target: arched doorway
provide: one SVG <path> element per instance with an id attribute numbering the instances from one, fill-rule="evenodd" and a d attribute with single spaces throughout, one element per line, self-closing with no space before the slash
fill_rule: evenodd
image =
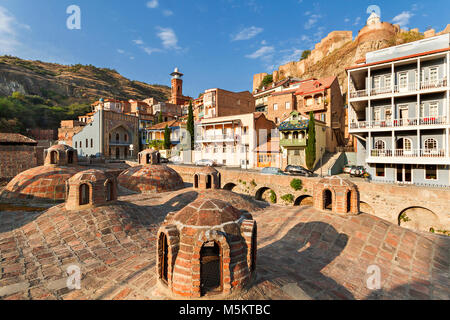
<path id="1" fill-rule="evenodd" d="M 68 154 L 68 164 L 73 164 L 74 160 L 74 152 L 72 151 L 68 151 L 67 156 Z"/>
<path id="2" fill-rule="evenodd" d="M 212 187 L 212 177 L 211 175 L 207 175 L 206 178 L 206 189 L 211 189 Z"/>
<path id="3" fill-rule="evenodd" d="M 113 201 L 114 199 L 114 191 L 113 184 L 110 180 L 106 185 L 106 200 L 109 201 Z"/>
<path id="4" fill-rule="evenodd" d="M 55 151 L 51 151 L 50 154 L 50 163 L 53 164 L 57 164 L 57 152 Z"/>
<path id="5" fill-rule="evenodd" d="M 167 237 L 165 233 L 161 233 L 160 235 L 158 248 L 159 248 L 158 252 L 159 256 L 160 266 L 159 272 L 160 271 L 159 275 L 160 279 L 164 281 L 166 284 L 168 281 L 168 244 Z"/>
<path id="6" fill-rule="evenodd" d="M 267 187 L 263 187 L 259 189 L 258 189 L 255 195 L 255 199 L 261 201 L 276 203 L 276 195 L 274 191 Z"/>
<path id="7" fill-rule="evenodd" d="M 324 190 L 323 196 L 324 206 L 324 210 L 332 210 L 332 192 L 330 190 L 326 189 L 327 190 Z"/>
<path id="8" fill-rule="evenodd" d="M 194 188 L 198 188 L 199 186 L 199 176 L 196 174 L 194 177 Z"/>
<path id="9" fill-rule="evenodd" d="M 257 240 L 257 226 L 255 223 L 254 227 L 251 240 L 251 256 L 250 263 L 251 261 L 250 271 L 253 272 L 256 268 L 256 262 L 257 254 L 256 256 Z"/>
<path id="10" fill-rule="evenodd" d="M 90 194 L 89 185 L 85 184 L 81 184 L 79 188 L 79 205 L 85 205 L 89 204 L 90 200 Z"/>
<path id="11" fill-rule="evenodd" d="M 348 191 L 347 194 L 347 212 L 350 212 L 351 210 L 351 191 Z"/>
<path id="12" fill-rule="evenodd" d="M 223 287 L 222 283 L 222 257 L 221 248 L 219 244 L 214 241 L 210 241 L 203 244 L 200 253 L 200 279 L 201 295 L 212 294 L 218 293 L 222 292 Z"/>
<path id="13" fill-rule="evenodd" d="M 313 197 L 309 195 L 301 195 L 303 196 L 299 196 L 294 202 L 294 206 L 313 206 Z"/>
<path id="14" fill-rule="evenodd" d="M 228 183 L 224 185 L 223 189 L 225 190 L 232 191 L 236 186 L 236 184 L 232 183 Z"/>

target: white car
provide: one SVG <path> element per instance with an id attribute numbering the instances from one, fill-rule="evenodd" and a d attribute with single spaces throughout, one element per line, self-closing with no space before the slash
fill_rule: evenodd
<path id="1" fill-rule="evenodd" d="M 196 166 L 209 166 L 213 167 L 215 164 L 216 163 L 212 160 L 206 159 L 200 159 L 202 160 L 197 160 L 195 163 Z"/>

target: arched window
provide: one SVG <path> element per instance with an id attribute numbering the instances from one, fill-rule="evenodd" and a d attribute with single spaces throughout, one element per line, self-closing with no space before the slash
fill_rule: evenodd
<path id="1" fill-rule="evenodd" d="M 118 142 L 120 140 L 120 136 L 118 132 L 116 135 L 116 141 Z"/>
<path id="2" fill-rule="evenodd" d="M 221 292 L 223 288 L 222 283 L 222 254 L 220 245 L 214 241 L 211 241 L 204 244 L 201 249 L 200 254 L 200 262 L 201 294 L 204 295 L 208 293 L 212 293 Z"/>
<path id="3" fill-rule="evenodd" d="M 113 183 L 110 181 L 108 181 L 106 185 L 106 200 L 109 201 L 113 201 L 114 199 L 114 192 Z"/>
<path id="4" fill-rule="evenodd" d="M 57 152 L 55 151 L 51 151 L 50 156 L 50 163 L 53 164 L 57 164 Z"/>
<path id="5" fill-rule="evenodd" d="M 194 177 L 194 188 L 198 188 L 199 186 L 199 177 L 200 176 L 196 175 Z"/>
<path id="6" fill-rule="evenodd" d="M 211 175 L 207 175 L 206 178 L 206 189 L 211 189 L 212 187 L 212 177 Z"/>
<path id="7" fill-rule="evenodd" d="M 325 190 L 324 191 L 323 199 L 324 203 L 324 210 L 332 210 L 332 192 L 330 190 L 327 189 Z"/>
<path id="8" fill-rule="evenodd" d="M 347 194 L 347 212 L 351 212 L 351 191 L 348 191 Z"/>
<path id="9" fill-rule="evenodd" d="M 298 139 L 299 135 L 299 134 L 296 130 L 293 134 L 293 139 L 296 139 L 294 140 Z"/>
<path id="10" fill-rule="evenodd" d="M 93 148 L 93 139 L 91 137 L 90 145 L 91 143 L 91 148 Z"/>
<path id="11" fill-rule="evenodd" d="M 375 143 L 375 149 L 380 150 L 385 150 L 385 142 L 382 140 L 377 140 Z"/>
<path id="12" fill-rule="evenodd" d="M 89 204 L 90 200 L 89 185 L 85 184 L 81 184 L 79 188 L 79 205 L 85 205 Z"/>
<path id="13" fill-rule="evenodd" d="M 127 142 L 128 140 L 128 136 L 126 133 L 124 136 L 124 141 Z"/>
<path id="14" fill-rule="evenodd" d="M 168 244 L 167 237 L 165 233 L 161 233 L 159 241 L 159 247 L 158 251 L 160 264 L 160 271 L 159 275 L 160 279 L 167 283 L 168 279 Z"/>
<path id="15" fill-rule="evenodd" d="M 428 139 L 426 139 L 424 145 L 425 151 L 436 151 L 437 149 L 437 143 L 436 139 L 430 138 Z"/>
<path id="16" fill-rule="evenodd" d="M 251 240 L 251 249 L 250 247 L 251 253 L 251 257 L 250 262 L 251 264 L 250 269 L 252 273 L 256 268 L 256 258 L 257 240 L 257 226 L 255 223 L 254 227 Z"/>
<path id="17" fill-rule="evenodd" d="M 68 162 L 69 164 L 73 164 L 74 160 L 74 152 L 72 151 L 68 151 L 67 156 L 68 154 Z"/>

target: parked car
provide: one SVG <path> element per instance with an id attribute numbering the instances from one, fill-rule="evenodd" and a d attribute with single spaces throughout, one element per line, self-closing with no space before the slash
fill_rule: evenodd
<path id="1" fill-rule="evenodd" d="M 284 171 L 292 175 L 296 175 L 301 176 L 310 177 L 314 176 L 314 173 L 311 171 L 301 166 L 292 165 L 288 165 L 285 169 Z"/>
<path id="2" fill-rule="evenodd" d="M 160 159 L 160 163 L 169 163 L 169 160 L 167 158 L 161 157 Z"/>
<path id="3" fill-rule="evenodd" d="M 350 172 L 350 176 L 353 177 L 363 177 L 366 172 L 365 168 L 362 166 L 353 166 Z"/>
<path id="4" fill-rule="evenodd" d="M 351 170 L 351 169 L 355 167 L 354 165 L 345 165 L 343 169 L 343 172 L 349 174 L 350 174 Z"/>
<path id="5" fill-rule="evenodd" d="M 207 159 L 200 159 L 202 160 L 197 160 L 195 163 L 196 166 L 211 166 L 211 167 L 215 166 L 215 162 L 213 160 Z"/>
<path id="6" fill-rule="evenodd" d="M 270 175 L 288 175 L 281 170 L 281 169 L 273 167 L 266 167 L 261 170 L 261 174 Z"/>

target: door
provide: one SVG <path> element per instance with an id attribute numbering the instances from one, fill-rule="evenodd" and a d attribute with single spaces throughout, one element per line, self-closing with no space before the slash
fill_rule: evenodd
<path id="1" fill-rule="evenodd" d="M 116 147 L 116 159 L 119 159 L 120 157 L 120 151 L 119 147 Z"/>
<path id="2" fill-rule="evenodd" d="M 407 92 L 408 90 L 408 73 L 406 72 L 404 72 L 399 74 L 399 81 L 398 79 L 399 85 L 399 92 Z"/>
<path id="3" fill-rule="evenodd" d="M 407 124 L 408 114 L 408 107 L 407 105 L 405 106 L 399 106 L 399 117 L 400 121 L 399 121 L 401 126 L 405 125 Z"/>
<path id="4" fill-rule="evenodd" d="M 397 164 L 396 169 L 396 182 L 398 183 L 402 183 L 411 184 L 412 182 L 412 165 L 410 164 L 404 164 L 406 165 L 401 164 Z"/>
<path id="5" fill-rule="evenodd" d="M 222 292 L 222 253 L 219 244 L 213 241 L 211 241 L 204 244 L 201 249 L 200 256 L 200 281 L 201 293 L 202 295 L 218 293 Z"/>

